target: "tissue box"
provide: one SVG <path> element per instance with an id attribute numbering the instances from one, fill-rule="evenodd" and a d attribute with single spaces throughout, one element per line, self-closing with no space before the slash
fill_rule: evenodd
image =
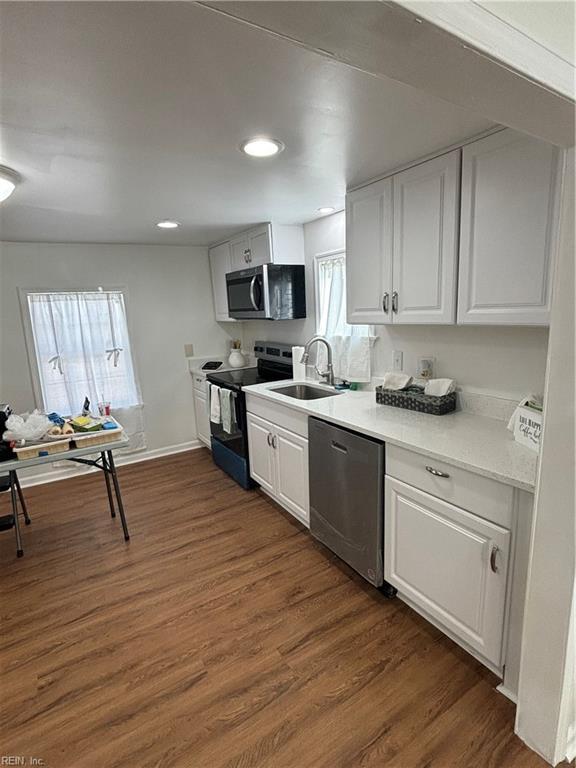
<path id="1" fill-rule="evenodd" d="M 516 441 L 525 446 L 538 453 L 539 452 L 542 426 L 543 413 L 525 406 L 520 406 L 516 412 L 516 417 L 514 427 L 514 436 Z"/>

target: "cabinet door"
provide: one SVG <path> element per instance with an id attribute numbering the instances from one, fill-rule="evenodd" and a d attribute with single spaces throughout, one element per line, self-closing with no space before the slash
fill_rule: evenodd
<path id="1" fill-rule="evenodd" d="M 217 321 L 227 321 L 231 320 L 228 313 L 228 305 L 226 283 L 226 274 L 232 271 L 231 258 L 230 243 L 226 242 L 209 249 L 209 255 L 211 274 L 213 294 L 215 317 Z"/>
<path id="2" fill-rule="evenodd" d="M 459 212 L 460 155 L 459 149 L 409 169 L 393 177 L 394 197 L 393 258 L 394 322 L 403 323 L 447 324 L 454 323 L 456 318 L 456 279 Z"/>
<path id="3" fill-rule="evenodd" d="M 308 440 L 287 430 L 275 426 L 273 444 L 276 456 L 276 495 L 280 503 L 306 525 L 309 526 L 309 488 L 308 465 Z"/>
<path id="4" fill-rule="evenodd" d="M 249 265 L 248 259 L 249 249 L 248 235 L 245 233 L 230 240 L 231 256 L 231 263 L 232 267 L 231 271 L 237 271 L 248 267 Z"/>
<path id="5" fill-rule="evenodd" d="M 272 444 L 272 439 L 275 428 L 272 423 L 248 413 L 247 418 L 250 465 L 250 474 L 262 487 L 273 495 L 275 491 L 275 456 Z"/>
<path id="6" fill-rule="evenodd" d="M 248 232 L 248 246 L 249 250 L 248 259 L 249 266 L 256 266 L 272 262 L 272 256 L 270 229 L 269 225 L 264 226 Z"/>
<path id="7" fill-rule="evenodd" d="M 557 224 L 558 152 L 552 145 L 506 130 L 463 147 L 458 323 L 548 325 L 550 301 L 552 253 Z"/>
<path id="8" fill-rule="evenodd" d="M 385 324 L 391 322 L 392 233 L 392 179 L 386 179 L 347 194 L 346 203 L 346 235 L 347 249 L 346 253 L 347 289 L 347 321 L 352 324 Z"/>
<path id="9" fill-rule="evenodd" d="M 208 410 L 207 399 L 205 395 L 201 394 L 196 390 L 194 393 L 194 403 L 196 420 L 197 436 L 204 444 L 210 447 L 211 443 L 210 423 Z"/>
<path id="10" fill-rule="evenodd" d="M 501 666 L 501 660 L 510 534 L 507 530 L 394 479 L 386 476 L 385 537 L 385 578 L 426 614 L 438 622 L 497 667 Z"/>

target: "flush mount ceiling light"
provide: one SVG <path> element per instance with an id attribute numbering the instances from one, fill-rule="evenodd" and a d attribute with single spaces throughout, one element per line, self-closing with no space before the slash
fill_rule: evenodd
<path id="1" fill-rule="evenodd" d="M 335 209 L 334 207 L 326 206 L 325 207 L 321 207 L 317 209 L 317 213 L 321 215 L 327 215 L 332 213 L 336 210 Z"/>
<path id="2" fill-rule="evenodd" d="M 274 156 L 284 150 L 285 146 L 280 140 L 264 137 L 253 137 L 255 138 L 248 139 L 241 144 L 240 148 L 244 153 L 254 157 L 262 158 Z"/>
<path id="3" fill-rule="evenodd" d="M 20 179 L 20 177 L 18 173 L 12 169 L 2 165 L 0 165 L 0 202 L 4 201 L 11 195 Z"/>
<path id="4" fill-rule="evenodd" d="M 179 227 L 181 223 L 173 220 L 164 220 L 157 223 L 157 227 L 163 229 L 174 229 Z"/>

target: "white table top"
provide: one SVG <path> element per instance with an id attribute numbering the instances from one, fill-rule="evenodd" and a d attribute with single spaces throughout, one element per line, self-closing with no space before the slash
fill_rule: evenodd
<path id="1" fill-rule="evenodd" d="M 64 452 L 22 460 L 16 459 L 4 462 L 0 462 L 0 476 L 6 475 L 11 471 L 19 471 L 29 467 L 53 463 L 65 460 L 87 456 L 91 454 L 98 454 L 102 452 L 127 447 L 130 442 L 128 438 L 124 437 L 123 438 L 99 445 L 93 445 L 82 448 L 77 448 Z"/>

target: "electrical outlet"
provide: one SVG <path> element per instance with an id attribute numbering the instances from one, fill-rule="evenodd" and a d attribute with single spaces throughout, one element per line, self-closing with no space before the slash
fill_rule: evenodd
<path id="1" fill-rule="evenodd" d="M 419 358 L 418 365 L 418 377 L 426 379 L 432 379 L 434 375 L 434 368 L 435 358 L 431 356 Z"/>
<path id="2" fill-rule="evenodd" d="M 194 355 L 194 348 L 193 344 L 186 344 L 184 345 L 185 355 L 187 357 L 193 357 Z"/>
<path id="3" fill-rule="evenodd" d="M 403 371 L 403 351 L 393 351 L 393 371 Z"/>

